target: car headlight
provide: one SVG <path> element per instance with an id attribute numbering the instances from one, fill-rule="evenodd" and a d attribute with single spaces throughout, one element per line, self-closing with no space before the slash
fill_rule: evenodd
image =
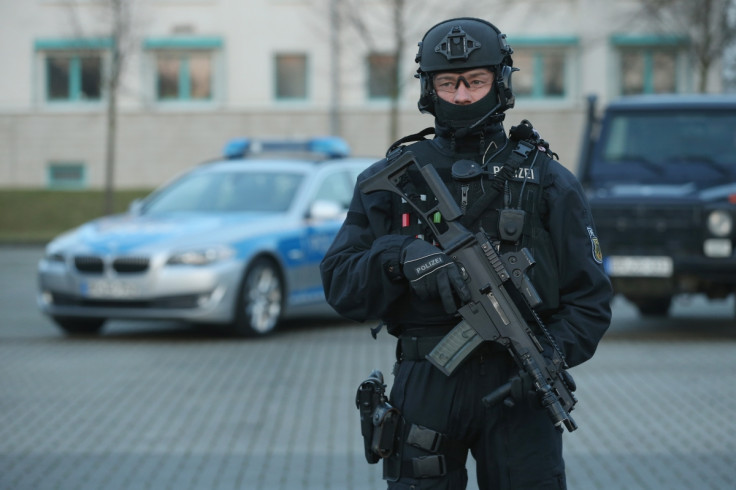
<path id="1" fill-rule="evenodd" d="M 733 227 L 733 220 L 731 215 L 729 212 L 722 210 L 715 210 L 708 215 L 707 222 L 708 229 L 714 236 L 723 237 L 731 234 Z"/>
<path id="2" fill-rule="evenodd" d="M 63 263 L 65 262 L 65 258 L 63 254 L 58 252 L 54 252 L 56 253 L 47 253 L 45 259 L 49 262 L 56 262 Z"/>
<path id="3" fill-rule="evenodd" d="M 235 255 L 235 251 L 228 247 L 219 246 L 215 247 L 211 247 L 181 251 L 173 254 L 167 261 L 167 265 L 193 265 L 197 266 L 206 265 L 219 261 L 228 259 Z"/>

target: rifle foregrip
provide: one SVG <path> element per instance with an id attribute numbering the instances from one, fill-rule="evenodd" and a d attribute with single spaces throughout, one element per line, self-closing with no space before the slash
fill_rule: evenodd
<path id="1" fill-rule="evenodd" d="M 454 371 L 470 354 L 483 340 L 473 328 L 463 320 L 451 330 L 432 350 L 426 357 L 431 363 L 447 376 L 451 375 Z"/>
<path id="2" fill-rule="evenodd" d="M 494 406 L 508 397 L 511 393 L 512 382 L 507 382 L 489 394 L 482 398 L 482 401 L 485 406 L 490 408 L 490 407 Z"/>

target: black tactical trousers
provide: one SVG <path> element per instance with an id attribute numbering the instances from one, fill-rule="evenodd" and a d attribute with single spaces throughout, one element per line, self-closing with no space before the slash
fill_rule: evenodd
<path id="1" fill-rule="evenodd" d="M 407 422 L 433 429 L 467 446 L 476 461 L 479 490 L 566 489 L 562 450 L 562 434 L 555 429 L 546 412 L 524 400 L 510 408 L 503 405 L 487 408 L 482 404 L 481 399 L 510 378 L 517 370 L 508 353 L 496 351 L 482 355 L 476 354 L 448 378 L 428 362 L 405 360 L 401 362 L 391 390 L 391 404 L 399 409 Z M 467 451 L 460 451 L 465 454 L 450 454 L 448 459 L 461 462 L 443 476 L 427 478 L 414 478 L 403 474 L 398 481 L 388 483 L 388 489 L 423 489 L 452 490 L 465 489 L 467 485 L 467 473 L 462 462 L 466 460 Z M 427 456 L 426 451 L 404 444 L 401 457 L 404 467 L 410 466 L 412 458 Z"/>

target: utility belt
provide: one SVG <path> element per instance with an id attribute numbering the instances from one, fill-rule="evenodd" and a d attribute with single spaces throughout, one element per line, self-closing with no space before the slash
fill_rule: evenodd
<path id="1" fill-rule="evenodd" d="M 397 349 L 397 361 L 405 360 L 410 361 L 419 361 L 426 360 L 426 357 L 444 337 L 444 335 L 434 336 L 421 336 L 401 335 L 398 340 Z M 478 347 L 471 357 L 480 356 L 493 356 L 507 351 L 502 345 L 492 342 L 485 342 Z"/>

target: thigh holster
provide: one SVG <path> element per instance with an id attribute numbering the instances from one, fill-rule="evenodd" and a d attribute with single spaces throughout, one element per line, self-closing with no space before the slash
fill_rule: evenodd
<path id="1" fill-rule="evenodd" d="M 467 455 L 468 447 L 460 441 L 453 440 L 441 433 L 416 424 L 411 424 L 404 421 L 400 447 L 389 457 L 384 460 L 384 480 L 395 481 L 402 477 L 419 479 L 441 477 L 454 470 L 464 468 Z M 411 457 L 404 456 L 408 446 L 418 449 L 423 455 Z"/>
<path id="2" fill-rule="evenodd" d="M 382 373 L 375 369 L 366 380 L 360 384 L 356 396 L 356 405 L 360 412 L 361 432 L 364 439 L 364 448 L 366 460 L 373 465 L 381 459 L 389 457 L 397 445 L 397 436 L 400 432 L 402 419 L 398 410 L 390 405 L 385 394 L 385 386 Z"/>

